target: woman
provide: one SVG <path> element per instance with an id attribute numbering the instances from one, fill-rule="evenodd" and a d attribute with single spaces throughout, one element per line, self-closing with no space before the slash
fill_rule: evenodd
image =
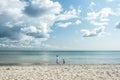
<path id="1" fill-rule="evenodd" d="M 56 57 L 56 64 L 59 64 L 59 58 L 57 54 Z"/>

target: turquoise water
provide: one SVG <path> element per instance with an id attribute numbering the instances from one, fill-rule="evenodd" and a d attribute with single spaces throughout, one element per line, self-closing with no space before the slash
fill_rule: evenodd
<path id="1" fill-rule="evenodd" d="M 120 52 L 118 51 L 0 51 L 0 65 L 18 65 L 16 64 L 23 65 L 34 65 L 49 64 L 56 64 L 56 55 L 59 55 L 59 60 L 61 65 L 62 64 L 62 60 L 65 59 L 66 64 L 120 64 Z"/>

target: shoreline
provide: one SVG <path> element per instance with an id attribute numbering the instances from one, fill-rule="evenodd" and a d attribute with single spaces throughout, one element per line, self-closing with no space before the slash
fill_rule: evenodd
<path id="1" fill-rule="evenodd" d="M 74 66 L 72 65 L 77 66 L 84 66 L 82 65 L 86 66 L 91 65 L 91 66 L 98 65 L 102 65 L 100 66 L 105 65 L 120 65 L 120 64 L 44 64 L 34 63 L 36 64 L 32 63 L 11 63 L 13 64 L 9 63 L 6 64 L 2 63 L 4 64 L 0 64 L 0 68 L 2 66 L 16 66 L 17 68 L 17 66 L 21 67 L 26 66 Z"/>
<path id="2" fill-rule="evenodd" d="M 23 65 L 15 66 L 17 65 L 13 66 L 0 66 L 0 80 L 39 80 L 37 79 L 42 80 L 119 80 L 120 78 L 120 64 L 87 64 L 73 65 L 69 64 L 71 65 L 39 65 L 21 66 Z"/>

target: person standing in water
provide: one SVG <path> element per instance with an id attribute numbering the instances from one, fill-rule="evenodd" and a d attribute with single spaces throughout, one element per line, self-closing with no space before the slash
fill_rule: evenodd
<path id="1" fill-rule="evenodd" d="M 59 58 L 57 54 L 56 57 L 56 64 L 59 64 Z"/>
<path id="2" fill-rule="evenodd" d="M 65 59 L 63 59 L 63 64 L 65 64 Z"/>

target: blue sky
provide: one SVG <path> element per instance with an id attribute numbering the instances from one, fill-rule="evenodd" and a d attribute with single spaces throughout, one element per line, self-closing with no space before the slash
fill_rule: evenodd
<path id="1" fill-rule="evenodd" d="M 120 50 L 120 42 L 119 44 L 120 38 L 119 39 L 120 32 L 120 1 L 118 0 L 5 0 L 1 0 L 0 3 L 0 49 L 24 49 L 51 50 Z"/>

